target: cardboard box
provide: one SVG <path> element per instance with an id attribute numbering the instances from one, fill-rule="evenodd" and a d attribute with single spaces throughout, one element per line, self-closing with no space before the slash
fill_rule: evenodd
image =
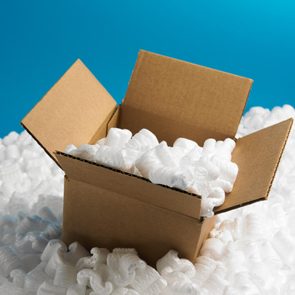
<path id="1" fill-rule="evenodd" d="M 184 137 L 197 141 L 201 146 L 206 138 L 223 139 L 227 137 L 234 138 L 252 85 L 252 80 L 144 51 L 140 51 L 128 88 L 126 96 L 121 105 L 117 105 L 115 101 L 79 59 L 71 67 L 22 121 L 23 125 L 65 172 L 63 227 L 63 239 L 67 244 L 76 240 L 89 247 L 97 246 L 110 248 L 119 247 L 135 247 L 143 259 L 153 264 L 170 249 L 175 249 L 184 257 L 194 261 L 205 238 L 214 225 L 215 217 L 204 219 L 200 217 L 201 200 L 199 196 L 176 189 L 154 184 L 145 179 L 62 153 L 70 142 L 78 146 L 85 143 L 93 144 L 99 139 L 106 136 L 109 128 L 116 126 L 129 129 L 134 133 L 146 127 L 156 134 L 159 139 L 166 140 L 170 145 L 177 137 Z M 216 214 L 255 202 L 267 198 L 281 156 L 292 124 L 292 118 L 281 123 L 236 140 L 237 144 L 233 154 L 233 161 L 239 165 L 239 173 L 232 193 L 228 194 L 223 205 L 215 209 Z"/>

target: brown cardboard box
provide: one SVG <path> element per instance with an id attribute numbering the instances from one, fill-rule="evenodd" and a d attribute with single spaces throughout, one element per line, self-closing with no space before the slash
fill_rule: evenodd
<path id="1" fill-rule="evenodd" d="M 115 101 L 79 59 L 73 65 L 22 121 L 23 126 L 28 130 L 65 172 L 63 231 L 63 240 L 68 243 L 76 240 L 89 247 L 97 246 L 110 248 L 119 247 L 135 247 L 142 258 L 153 264 L 170 249 L 176 249 L 181 255 L 193 261 L 196 257 L 203 241 L 214 225 L 215 217 L 202 219 L 200 215 L 201 200 L 199 196 L 152 183 L 145 179 L 109 168 L 62 153 L 69 143 L 77 145 L 95 142 L 106 135 L 110 127 L 116 126 L 136 132 L 146 127 L 156 134 L 159 139 L 165 140 L 170 144 L 178 137 L 190 138 L 202 145 L 205 139 L 212 137 L 216 139 L 234 138 L 252 84 L 252 80 L 144 51 L 140 51 L 123 103 L 118 106 Z M 233 161 L 239 165 L 239 173 L 232 193 L 227 195 L 225 203 L 214 211 L 218 213 L 229 210 L 267 198 L 276 170 L 292 124 L 292 119 L 283 122 L 239 139 L 233 154 Z"/>

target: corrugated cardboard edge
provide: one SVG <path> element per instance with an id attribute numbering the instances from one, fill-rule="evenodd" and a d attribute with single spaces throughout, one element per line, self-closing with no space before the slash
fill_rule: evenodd
<path id="1" fill-rule="evenodd" d="M 49 153 L 49 152 L 42 144 L 38 139 L 38 138 L 35 137 L 33 133 L 31 133 L 31 132 L 22 122 L 20 123 L 21 125 L 30 135 L 38 144 L 51 159 L 62 169 L 62 168 L 58 162 L 55 156 L 54 155 L 54 154 Z"/>
<path id="2" fill-rule="evenodd" d="M 137 175 L 122 171 L 118 169 L 113 168 L 97 163 L 81 158 L 74 156 L 71 155 L 60 151 L 56 151 L 55 154 L 57 155 L 61 155 L 64 157 L 70 158 L 96 166 L 104 168 L 115 172 L 133 177 L 152 184 L 158 186 L 164 187 L 170 190 L 177 191 L 183 193 L 187 195 L 196 197 L 200 199 L 201 197 L 193 193 L 190 193 L 177 188 L 170 187 L 166 185 L 159 184 L 155 184 L 150 181 L 150 180 L 143 177 L 141 177 Z"/>

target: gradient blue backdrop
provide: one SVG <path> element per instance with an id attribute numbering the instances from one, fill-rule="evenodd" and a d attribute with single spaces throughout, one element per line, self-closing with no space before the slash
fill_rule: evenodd
<path id="1" fill-rule="evenodd" d="M 247 107 L 258 105 L 270 107 L 287 103 L 295 105 L 294 73 L 295 67 L 295 1 L 217 0 L 206 1 L 192 0 L 144 0 L 107 1 L 91 0 L 25 0 L 0 0 L 0 127 L 0 138 L 12 130 L 20 131 L 19 121 L 71 64 L 77 57 L 81 58 L 116 99 L 120 101 L 123 96 L 139 49 L 141 48 L 253 78 L 255 81 Z"/>

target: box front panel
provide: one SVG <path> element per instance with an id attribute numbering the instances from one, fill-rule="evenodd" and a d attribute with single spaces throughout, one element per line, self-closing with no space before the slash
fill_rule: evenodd
<path id="1" fill-rule="evenodd" d="M 127 198 L 132 199 L 136 199 L 142 202 L 176 212 L 193 218 L 200 219 L 201 199 L 195 195 L 190 194 L 182 191 L 151 183 L 151 182 L 142 178 L 122 172 L 91 162 L 64 154 L 65 153 L 57 153 L 57 158 L 67 176 L 72 179 L 98 187 L 107 191 L 111 191 L 118 194 L 123 195 Z"/>
<path id="2" fill-rule="evenodd" d="M 195 258 L 197 249 L 200 247 L 199 238 L 201 234 L 202 223 L 195 219 L 144 203 L 135 199 L 130 199 L 116 193 L 105 190 L 98 187 L 74 180 L 65 178 L 64 212 L 63 229 L 63 240 L 67 243 L 78 241 L 89 248 L 96 246 L 112 249 L 116 247 L 129 247 L 136 248 L 140 256 L 149 263 L 153 264 L 171 249 L 178 250 L 181 256 L 192 260 Z"/>

